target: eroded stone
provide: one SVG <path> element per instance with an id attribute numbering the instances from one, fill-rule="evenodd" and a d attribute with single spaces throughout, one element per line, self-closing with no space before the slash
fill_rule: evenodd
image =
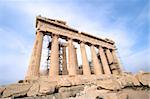
<path id="1" fill-rule="evenodd" d="M 16 84 L 12 84 L 6 87 L 5 91 L 3 92 L 3 96 L 1 97 L 5 97 L 14 96 L 14 97 L 21 96 L 27 94 L 28 91 L 32 85 L 32 84 L 23 83 L 20 83 Z"/>
<path id="2" fill-rule="evenodd" d="M 107 90 L 120 90 L 121 88 L 120 84 L 116 81 L 112 79 L 108 79 L 106 80 L 98 80 L 97 82 L 97 86 L 103 88 Z"/>
<path id="3" fill-rule="evenodd" d="M 144 85 L 146 85 L 150 87 L 150 73 L 139 73 L 135 76 L 139 81 L 140 82 Z"/>
<path id="4" fill-rule="evenodd" d="M 40 82 L 40 88 L 39 93 L 44 94 L 50 94 L 54 93 L 55 89 L 55 88 L 57 84 L 56 82 Z"/>
<path id="5" fill-rule="evenodd" d="M 138 80 L 137 80 L 135 76 L 127 74 L 117 77 L 117 79 L 116 79 L 120 84 L 122 88 L 123 88 L 127 86 L 140 86 L 140 84 Z"/>
<path id="6" fill-rule="evenodd" d="M 27 93 L 27 96 L 34 96 L 38 95 L 40 85 L 39 87 L 39 83 L 34 83 Z"/>
<path id="7" fill-rule="evenodd" d="M 0 87 L 0 98 L 2 94 L 6 88 L 4 87 Z"/>

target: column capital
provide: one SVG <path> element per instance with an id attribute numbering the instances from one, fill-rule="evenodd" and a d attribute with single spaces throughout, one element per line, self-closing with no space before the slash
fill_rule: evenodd
<path id="1" fill-rule="evenodd" d="M 80 44 L 83 43 L 86 45 L 91 46 L 92 45 L 94 45 L 88 42 L 82 41 L 77 42 Z"/>
<path id="2" fill-rule="evenodd" d="M 78 48 L 74 46 L 75 51 L 76 49 Z"/>
<path id="3" fill-rule="evenodd" d="M 41 31 L 37 30 L 36 33 L 37 36 L 37 33 L 43 34 L 44 37 L 46 35 Z"/>
<path id="4" fill-rule="evenodd" d="M 102 45 L 98 45 L 99 48 L 103 48 L 103 46 Z"/>
<path id="5" fill-rule="evenodd" d="M 79 41 L 79 44 L 84 43 L 85 45 L 85 41 Z"/>
<path id="6" fill-rule="evenodd" d="M 67 38 L 66 41 L 73 40 L 72 38 Z"/>
<path id="7" fill-rule="evenodd" d="M 55 35 L 58 39 L 59 35 L 55 34 L 53 34 L 50 36 L 55 37 Z"/>
<path id="8" fill-rule="evenodd" d="M 67 47 L 68 43 L 60 43 L 61 47 Z"/>

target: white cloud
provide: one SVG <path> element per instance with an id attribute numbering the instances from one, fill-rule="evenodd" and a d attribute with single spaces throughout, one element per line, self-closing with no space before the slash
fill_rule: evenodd
<path id="1" fill-rule="evenodd" d="M 149 53 L 147 49 L 143 50 L 137 53 L 130 55 L 132 56 L 126 57 L 125 56 L 126 65 L 129 65 L 129 67 L 125 67 L 127 71 L 128 70 L 134 72 L 134 73 L 141 70 L 144 71 L 148 71 L 146 72 L 150 71 L 149 62 L 148 53 Z"/>
<path id="2" fill-rule="evenodd" d="M 135 69 L 136 66 L 138 72 L 139 69 L 144 69 L 140 66 L 144 66 L 141 64 L 145 64 L 149 65 L 150 64 L 146 62 L 149 60 L 143 59 L 140 58 L 146 55 L 144 54 L 149 51 L 145 50 L 144 50 L 140 52 L 133 52 L 132 48 L 136 42 L 136 39 L 137 35 L 128 30 L 125 23 L 127 19 L 123 18 L 118 18 L 118 20 L 112 24 L 106 22 L 107 15 L 111 15 L 110 11 L 112 6 L 106 7 L 100 11 L 99 11 L 101 15 L 101 19 L 97 21 L 93 21 L 92 18 L 90 19 L 83 14 L 85 12 L 81 13 L 75 9 L 80 9 L 80 7 L 74 6 L 72 5 L 74 4 L 68 4 L 48 3 L 37 3 L 33 2 L 29 3 L 28 2 L 26 3 L 17 3 L 12 5 L 10 2 L 9 7 L 9 8 L 17 10 L 15 11 L 24 13 L 28 16 L 29 20 L 26 20 L 33 22 L 33 27 L 35 24 L 35 17 L 40 14 L 45 17 L 63 20 L 67 21 L 69 25 L 81 31 L 87 32 L 97 36 L 105 38 L 105 37 L 113 39 L 116 43 L 118 50 L 119 48 L 119 53 L 123 62 L 123 65 L 125 62 L 125 69 L 131 71 L 133 70 L 133 68 L 127 69 L 127 67 L 132 65 Z M 21 50 L 24 54 L 24 56 L 19 55 L 14 58 L 15 54 L 9 55 L 5 53 L 7 58 L 3 59 L 3 63 L 7 61 L 4 61 L 10 58 L 8 57 L 12 57 L 12 60 L 9 65 L 13 64 L 17 66 L 22 65 L 24 70 L 27 66 L 28 65 L 24 62 L 27 61 L 28 57 L 31 53 L 31 47 L 29 47 L 28 51 L 26 51 L 26 47 L 24 46 L 24 42 L 20 41 L 24 38 L 19 39 L 13 36 L 13 39 L 15 43 L 13 46 L 7 42 L 4 42 L 4 44 L 8 44 L 11 50 L 14 48 L 14 49 Z M 23 57 L 19 63 L 16 60 L 17 57 L 20 59 L 19 57 Z M 11 39 L 9 40 L 10 42 L 12 38 L 8 34 L 7 36 Z M 87 53 L 90 53 L 89 49 Z M 139 21 L 140 17 L 138 17 Z M 78 49 L 78 53 L 80 53 L 79 51 Z M 78 58 L 80 58 L 79 54 Z M 80 63 L 81 63 L 81 59 L 80 59 Z M 108 27 L 105 26 L 108 25 Z M 31 43 L 30 46 L 32 46 Z M 11 32 L 13 31 L 8 31 Z M 130 60 L 135 60 L 133 61 Z M 147 67 L 146 65 L 145 68 Z"/>
<path id="3" fill-rule="evenodd" d="M 21 4 L 20 6 L 16 6 L 17 8 L 15 9 L 19 9 L 31 17 L 32 21 L 35 16 L 40 14 L 43 16 L 56 19 L 64 20 L 68 22 L 71 26 L 76 28 L 80 30 L 80 31 L 84 31 L 90 33 L 94 34 L 92 35 L 97 35 L 104 38 L 106 37 L 111 39 L 115 41 L 120 53 L 122 59 L 123 58 L 124 60 L 124 57 L 129 57 L 135 53 L 131 48 L 133 47 L 136 42 L 136 39 L 137 35 L 133 33 L 129 33 L 129 32 L 125 25 L 126 25 L 125 21 L 126 23 L 127 18 L 118 18 L 118 20 L 114 23 L 112 25 L 108 25 L 112 27 L 105 27 L 105 21 L 103 21 L 104 17 L 108 17 L 106 15 L 112 14 L 108 12 L 110 10 L 112 6 L 106 7 L 105 8 L 105 9 L 101 11 L 101 15 L 103 19 L 102 19 L 97 22 L 93 21 L 92 19 L 88 19 L 84 14 L 77 13 L 76 10 L 77 7 L 67 4 L 63 5 L 56 3 L 36 3 L 38 4 L 32 3 L 27 3 L 25 4 Z M 140 20 L 140 16 L 139 15 L 138 20 Z M 127 62 L 126 60 L 125 62 Z"/>
<path id="4" fill-rule="evenodd" d="M 0 28 L 0 35 L 4 35 L 3 36 L 0 40 L 1 44 L 0 47 L 1 48 L 0 51 L 0 57 L 1 55 L 0 60 L 0 84 L 9 83 L 22 79 L 24 79 L 25 72 L 27 68 L 28 59 L 31 47 L 28 43 L 28 41 L 24 41 L 24 38 L 20 36 L 17 35 L 19 35 L 18 32 L 16 36 L 16 34 L 13 30 L 6 28 L 7 29 Z"/>

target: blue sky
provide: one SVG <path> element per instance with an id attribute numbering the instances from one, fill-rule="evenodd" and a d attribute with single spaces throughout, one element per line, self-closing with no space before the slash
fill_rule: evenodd
<path id="1" fill-rule="evenodd" d="M 47 17 L 67 21 L 68 25 L 80 31 L 83 31 L 99 37 L 105 38 L 109 38 L 115 41 L 118 49 L 118 54 L 120 58 L 124 71 L 127 71 L 135 73 L 141 70 L 146 71 L 150 71 L 150 61 L 149 63 L 150 55 L 149 57 L 150 51 L 150 42 L 149 29 L 148 31 L 149 25 L 149 20 L 150 16 L 148 12 L 149 12 L 149 0 L 0 0 L 0 36 L 1 34 L 0 43 L 0 84 L 5 84 L 15 82 L 20 79 L 24 79 L 24 78 L 28 64 L 29 59 L 33 45 L 34 40 L 35 36 L 35 16 L 40 15 Z"/>

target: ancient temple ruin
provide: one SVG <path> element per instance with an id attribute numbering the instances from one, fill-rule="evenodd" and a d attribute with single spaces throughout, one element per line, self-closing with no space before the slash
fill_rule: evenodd
<path id="1" fill-rule="evenodd" d="M 117 56 L 117 51 L 115 44 L 112 40 L 99 38 L 86 33 L 80 32 L 77 30 L 71 28 L 63 21 L 45 18 L 40 16 L 36 17 L 36 36 L 33 49 L 25 79 L 17 81 L 19 83 L 12 84 L 5 86 L 0 86 L 0 98 L 3 99 L 9 98 L 12 99 L 150 99 L 150 72 L 140 72 L 135 75 L 131 73 L 124 72 L 121 67 L 119 59 Z M 43 52 L 44 39 L 47 35 L 50 39 L 48 42 L 47 48 L 48 50 L 48 54 L 46 59 L 47 63 L 46 71 L 44 75 L 40 72 L 42 52 Z M 79 65 L 78 58 L 82 61 L 82 65 Z M 76 56 L 81 52 L 81 57 Z M 87 53 L 87 45 L 90 50 Z M 89 55 L 90 53 L 91 60 L 89 60 Z M 77 48 L 75 44 L 79 46 Z"/>
<path id="2" fill-rule="evenodd" d="M 36 19 L 36 37 L 33 49 L 32 54 L 28 68 L 27 74 L 26 75 L 26 79 L 28 79 L 41 76 L 40 75 L 40 70 L 39 72 L 41 57 L 42 50 L 43 38 L 44 36 L 48 36 L 52 39 L 49 43 L 50 57 L 49 71 L 48 77 L 62 75 L 90 75 L 111 74 L 119 74 L 122 72 L 119 60 L 118 59 L 116 52 L 116 47 L 114 41 L 108 39 L 104 39 L 82 32 L 80 32 L 70 27 L 63 21 L 50 19 L 39 16 Z M 78 63 L 77 60 L 77 54 L 78 54 L 74 45 L 73 46 L 73 42 L 77 42 L 80 46 L 82 63 L 82 67 L 79 69 Z M 89 65 L 89 61 L 87 58 L 86 48 L 85 45 L 89 45 L 91 52 L 92 66 Z M 60 52 L 62 52 L 62 59 L 61 57 L 62 64 L 60 64 Z M 60 42 L 62 41 L 58 39 L 62 39 L 66 41 L 64 42 Z M 66 51 L 68 52 L 68 56 L 66 55 Z M 95 52 L 97 48 L 98 52 Z"/>

